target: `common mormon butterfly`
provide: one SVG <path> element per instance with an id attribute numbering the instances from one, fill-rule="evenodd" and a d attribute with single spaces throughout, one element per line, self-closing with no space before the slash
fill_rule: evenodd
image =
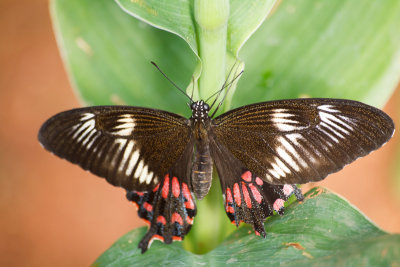
<path id="1" fill-rule="evenodd" d="M 324 179 L 328 174 L 338 171 L 346 165 L 380 147 L 390 139 L 394 132 L 394 123 L 388 115 L 376 108 L 356 101 L 336 99 L 298 99 L 273 101 L 253 104 L 237 108 L 214 118 L 215 113 L 208 114 L 215 102 L 210 106 L 203 101 L 192 101 L 190 97 L 191 118 L 187 119 L 176 114 L 156 109 L 126 106 L 99 106 L 74 109 L 57 114 L 44 123 L 39 132 L 39 141 L 46 149 L 107 180 L 110 184 L 127 189 L 127 199 L 137 204 L 139 216 L 151 226 L 139 244 L 143 254 L 155 238 L 168 244 L 175 240 L 182 240 L 191 228 L 196 212 L 195 198 L 202 199 L 208 192 L 211 184 L 213 163 L 216 167 L 224 196 L 226 213 L 231 221 L 238 226 L 242 221 L 252 225 L 257 235 L 266 236 L 263 222 L 275 211 L 282 215 L 285 202 L 293 193 L 300 201 L 303 197 L 296 185 Z"/>

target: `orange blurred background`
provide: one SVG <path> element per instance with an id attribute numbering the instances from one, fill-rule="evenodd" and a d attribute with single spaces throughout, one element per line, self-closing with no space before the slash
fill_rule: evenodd
<path id="1" fill-rule="evenodd" d="M 2 35 L 0 45 L 0 116 L 1 120 L 0 137 L 0 266 L 88 266 L 118 238 L 133 228 L 144 225 L 137 217 L 135 208 L 125 198 L 124 190 L 110 186 L 102 179 L 98 178 L 63 160 L 59 159 L 42 149 L 37 141 L 37 132 L 42 122 L 57 112 L 80 106 L 73 94 L 57 49 L 48 11 L 48 2 L 44 0 L 18 1 L 1 0 L 0 5 L 0 24 Z M 348 199 L 383 229 L 392 232 L 400 233 L 400 198 L 396 198 L 394 187 L 394 169 L 396 148 L 400 149 L 400 138 L 397 134 L 394 139 L 377 152 L 356 162 L 339 173 L 332 175 L 321 184 L 327 186 Z M 400 90 L 398 89 L 385 110 L 399 125 Z"/>

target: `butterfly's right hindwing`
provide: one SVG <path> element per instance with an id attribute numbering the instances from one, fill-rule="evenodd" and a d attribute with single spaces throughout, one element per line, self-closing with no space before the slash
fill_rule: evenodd
<path id="1" fill-rule="evenodd" d="M 146 191 L 154 188 L 182 155 L 190 140 L 190 129 L 185 118 L 168 112 L 152 109 L 116 106 L 100 106 L 76 109 L 60 113 L 49 119 L 41 128 L 39 134 L 39 141 L 47 149 L 60 157 L 79 165 L 84 169 L 88 170 L 97 175 L 105 178 L 113 185 L 122 187 L 128 190 Z"/>

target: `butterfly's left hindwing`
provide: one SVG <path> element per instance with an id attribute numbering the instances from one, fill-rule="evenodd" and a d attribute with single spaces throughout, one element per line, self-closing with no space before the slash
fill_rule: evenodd
<path id="1" fill-rule="evenodd" d="M 39 140 L 44 147 L 60 157 L 64 158 L 101 177 L 106 178 L 109 183 L 130 190 L 146 191 L 154 188 L 181 156 L 190 141 L 190 129 L 185 118 L 168 112 L 143 108 L 115 106 L 101 106 L 76 109 L 60 113 L 49 119 L 41 128 L 39 134 Z"/>

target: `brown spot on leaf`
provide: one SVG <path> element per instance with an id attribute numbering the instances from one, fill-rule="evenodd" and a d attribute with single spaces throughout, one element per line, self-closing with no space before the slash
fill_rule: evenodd
<path id="1" fill-rule="evenodd" d="M 316 187 L 312 189 L 307 193 L 305 198 L 308 199 L 314 198 L 321 194 L 325 192 L 326 190 L 322 189 L 324 188 L 318 187 Z"/>
<path id="2" fill-rule="evenodd" d="M 301 243 L 293 242 L 288 242 L 283 244 L 288 247 L 291 246 L 299 250 L 305 250 L 305 248 L 301 245 L 299 244 Z"/>
<path id="3" fill-rule="evenodd" d="M 384 258 L 386 255 L 388 251 L 388 249 L 386 248 L 384 248 L 381 253 L 381 257 Z"/>
<path id="4" fill-rule="evenodd" d="M 81 37 L 77 37 L 75 40 L 75 42 L 79 49 L 80 49 L 86 54 L 90 56 L 94 55 L 93 54 L 93 51 L 90 45 Z"/>
<path id="5" fill-rule="evenodd" d="M 311 259 L 315 258 L 309 253 L 305 251 L 304 252 L 303 250 L 302 255 L 310 259 Z"/>

